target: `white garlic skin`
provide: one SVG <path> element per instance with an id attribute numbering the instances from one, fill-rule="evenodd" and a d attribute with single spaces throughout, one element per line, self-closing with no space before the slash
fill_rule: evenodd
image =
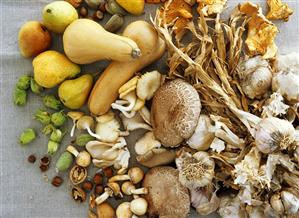
<path id="1" fill-rule="evenodd" d="M 299 67 L 299 53 L 292 52 L 292 53 L 287 54 L 283 55 L 280 55 L 277 57 L 277 61 L 276 65 L 277 71 L 286 71 L 292 69 L 298 69 Z"/>
<path id="2" fill-rule="evenodd" d="M 292 193 L 291 193 L 287 191 L 282 191 L 281 193 L 281 197 L 285 210 L 286 213 L 289 214 L 294 214 L 298 213 L 299 209 L 299 198 Z"/>
<path id="3" fill-rule="evenodd" d="M 282 215 L 284 212 L 284 207 L 279 193 L 275 193 L 275 194 L 271 196 L 270 201 L 271 206 L 278 214 Z"/>
<path id="4" fill-rule="evenodd" d="M 199 151 L 203 151 L 208 150 L 213 139 L 215 137 L 213 132 L 212 132 L 208 129 L 212 126 L 211 121 L 211 119 L 206 115 L 200 115 L 196 129 L 192 136 L 186 141 L 189 146 L 190 147 L 194 149 Z"/>
<path id="5" fill-rule="evenodd" d="M 268 154 L 276 150 L 281 150 L 285 149 L 291 144 L 295 141 L 295 130 L 293 126 L 290 122 L 274 117 L 268 117 L 270 118 L 266 118 L 262 119 L 258 125 L 257 129 L 255 133 L 255 140 L 257 148 L 263 153 Z"/>
<path id="6" fill-rule="evenodd" d="M 270 69 L 269 64 L 266 60 L 263 60 L 261 56 L 257 56 L 247 60 L 244 62 L 242 68 L 241 66 L 240 82 L 242 89 L 246 96 L 252 99 L 262 97 L 271 87 L 272 77 L 272 73 Z"/>
<path id="7" fill-rule="evenodd" d="M 299 70 L 291 69 L 292 70 L 285 71 L 281 71 L 274 75 L 272 82 L 272 90 L 280 93 L 286 99 L 290 102 L 293 103 L 298 103 L 299 101 Z"/>

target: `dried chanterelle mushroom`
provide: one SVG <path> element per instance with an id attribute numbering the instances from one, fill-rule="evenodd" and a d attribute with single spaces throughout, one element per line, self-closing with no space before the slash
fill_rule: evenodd
<path id="1" fill-rule="evenodd" d="M 177 79 L 164 83 L 156 92 L 154 96 L 151 111 L 151 121 L 153 128 L 153 132 L 155 136 L 164 146 L 169 147 L 177 147 L 183 140 L 191 137 L 195 130 L 199 117 L 201 109 L 201 104 L 199 96 L 195 88 L 188 83 L 180 79 Z"/>
<path id="2" fill-rule="evenodd" d="M 145 176 L 143 183 L 143 187 L 147 187 L 149 192 L 148 194 L 144 196 L 144 197 L 148 203 L 148 211 L 149 217 L 177 218 L 181 218 L 186 217 L 189 212 L 190 206 L 190 199 L 188 189 L 181 185 L 179 181 L 179 174 L 178 170 L 167 166 L 162 167 L 155 167 L 149 170 Z"/>

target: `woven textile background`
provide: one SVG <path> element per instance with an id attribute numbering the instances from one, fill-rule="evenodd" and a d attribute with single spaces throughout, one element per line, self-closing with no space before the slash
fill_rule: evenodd
<path id="1" fill-rule="evenodd" d="M 31 145 L 21 147 L 18 142 L 17 138 L 24 128 L 29 127 L 40 128 L 39 123 L 32 121 L 32 115 L 35 110 L 41 106 L 41 100 L 37 96 L 29 95 L 27 106 L 21 107 L 15 107 L 12 103 L 12 93 L 14 85 L 19 75 L 26 73 L 32 73 L 31 59 L 25 59 L 21 57 L 18 51 L 17 37 L 18 31 L 22 24 L 29 20 L 41 20 L 41 9 L 51 0 L 0 0 L 0 99 L 0 184 L 0 218 L 57 218 L 61 217 L 68 218 L 80 218 L 87 217 L 87 205 L 74 203 L 69 194 L 69 184 L 66 182 L 59 188 L 55 188 L 46 181 L 47 176 L 50 180 L 55 174 L 53 167 L 46 174 L 42 174 L 38 167 L 38 161 L 33 165 L 27 162 L 27 156 L 33 152 L 39 158 L 46 150 L 47 139 L 40 133 L 38 139 Z M 294 51 L 299 52 L 299 0 L 285 0 L 295 12 L 291 17 L 288 23 L 279 22 L 278 24 L 280 31 L 276 40 L 280 53 Z M 83 72 L 96 72 L 103 69 L 103 63 L 97 63 L 90 66 L 83 66 Z M 62 51 L 62 45 L 61 38 L 55 37 L 52 48 L 56 50 Z M 146 12 L 143 17 L 149 20 L 149 14 L 154 12 L 154 5 L 146 8 Z M 231 10 L 237 3 L 243 1 L 228 0 L 228 9 Z M 133 145 L 140 132 L 130 137 L 128 141 L 129 145 Z M 162 71 L 166 69 L 157 63 L 153 68 L 157 68 Z M 266 0 L 252 2 L 260 2 L 265 9 Z M 126 23 L 137 18 L 126 17 Z M 61 149 L 66 145 L 68 138 L 66 138 Z M 189 217 L 197 217 L 194 211 Z M 55 163 L 57 157 L 53 157 L 53 163 Z M 218 217 L 215 215 L 208 217 Z"/>

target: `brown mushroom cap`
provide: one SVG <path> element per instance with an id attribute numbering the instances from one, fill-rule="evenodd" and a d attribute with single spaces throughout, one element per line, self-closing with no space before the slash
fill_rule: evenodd
<path id="1" fill-rule="evenodd" d="M 148 209 L 149 217 L 177 218 L 181 218 L 186 217 L 189 212 L 190 208 L 190 199 L 188 189 L 182 186 L 179 181 L 179 173 L 177 169 L 167 166 L 162 167 L 156 167 L 149 170 L 146 175 L 143 181 L 143 187 L 147 187 L 149 192 L 148 194 L 143 197 L 147 200 L 149 205 Z"/>
<path id="2" fill-rule="evenodd" d="M 164 84 L 157 90 L 154 96 L 151 109 L 151 122 L 153 127 L 153 131 L 155 136 L 164 146 L 169 147 L 177 147 L 183 140 L 191 137 L 194 132 L 197 125 L 201 109 L 201 105 L 199 96 L 196 90 L 193 86 L 186 82 L 180 79 L 175 79 Z"/>

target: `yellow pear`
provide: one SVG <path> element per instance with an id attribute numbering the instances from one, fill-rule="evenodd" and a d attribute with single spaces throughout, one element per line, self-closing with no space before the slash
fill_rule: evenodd
<path id="1" fill-rule="evenodd" d="M 134 15 L 141 15 L 143 13 L 144 9 L 145 1 L 143 0 L 116 0 L 117 3 L 128 12 Z"/>
<path id="2" fill-rule="evenodd" d="M 60 99 L 65 106 L 71 109 L 78 109 L 82 107 L 85 103 L 88 97 L 92 87 L 93 83 L 93 78 L 90 74 L 86 74 L 82 76 L 72 80 L 67 80 L 65 81 L 59 86 L 58 93 Z"/>
<path id="3" fill-rule="evenodd" d="M 41 86 L 46 88 L 50 88 L 54 87 L 62 82 L 66 79 L 75 77 L 80 71 L 80 67 L 72 62 L 64 55 L 56 51 L 50 50 L 42 53 L 35 57 L 32 62 L 34 70 L 34 78 L 37 83 Z"/>

